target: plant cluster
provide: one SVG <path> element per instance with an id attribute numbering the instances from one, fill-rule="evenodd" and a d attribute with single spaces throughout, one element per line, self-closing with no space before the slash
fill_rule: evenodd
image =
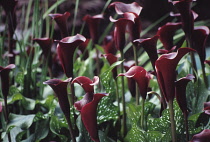
<path id="1" fill-rule="evenodd" d="M 170 13 L 174 20 L 161 26 L 153 37 L 143 39 L 143 35 L 158 23 L 162 21 L 164 17 L 146 29 L 142 29 L 141 12 L 143 8 L 136 2 L 131 3 L 115 2 L 108 0 L 101 14 L 95 15 L 87 15 L 82 18 L 84 22 L 80 32 L 75 34 L 75 26 L 78 10 L 79 0 L 76 0 L 73 18 L 73 26 L 70 31 L 68 24 L 71 15 L 69 12 L 61 13 L 56 12 L 57 6 L 66 0 L 60 0 L 48 8 L 48 2 L 45 2 L 45 8 L 41 8 L 39 0 L 30 0 L 27 8 L 25 16 L 23 38 L 16 33 L 18 19 L 15 8 L 19 0 L 0 0 L 1 11 L 5 13 L 5 29 L 0 38 L 0 59 L 1 96 L 0 100 L 1 136 L 1 141 L 22 141 L 26 142 L 37 141 L 110 142 L 116 141 L 127 142 L 183 142 L 187 141 L 196 142 L 206 142 L 210 140 L 210 93 L 209 89 L 210 73 L 210 55 L 206 54 L 206 51 L 210 52 L 206 45 L 210 25 L 210 21 L 196 21 L 198 14 L 191 9 L 193 0 L 167 1 L 176 9 Z M 108 16 L 110 22 L 104 30 L 100 28 L 105 18 L 104 14 L 106 9 L 114 12 Z M 53 39 L 55 26 L 60 30 L 60 39 Z M 90 39 L 83 36 L 84 26 L 88 27 Z M 30 11 L 32 6 L 34 7 L 31 26 L 29 23 Z M 42 29 L 46 26 L 45 31 Z"/>

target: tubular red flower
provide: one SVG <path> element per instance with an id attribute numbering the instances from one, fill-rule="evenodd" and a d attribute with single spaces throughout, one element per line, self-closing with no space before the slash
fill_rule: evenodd
<path id="1" fill-rule="evenodd" d="M 167 54 L 173 52 L 176 48 L 176 46 L 172 47 L 170 50 L 158 49 L 157 52 L 159 54 Z"/>
<path id="2" fill-rule="evenodd" d="M 115 54 L 117 51 L 116 47 L 115 49 L 115 45 L 114 41 L 113 36 L 109 35 L 110 36 L 106 36 L 103 41 L 103 47 L 105 54 L 107 54 L 111 53 L 115 55 Z"/>
<path id="3" fill-rule="evenodd" d="M 43 56 L 44 54 L 45 59 L 48 59 L 48 64 L 50 68 L 52 65 L 52 60 L 51 49 L 53 41 L 52 39 L 48 38 L 37 38 L 33 39 L 33 40 L 38 43 L 42 50 Z"/>
<path id="4" fill-rule="evenodd" d="M 176 80 L 176 67 L 181 58 L 186 54 L 191 51 L 195 51 L 193 49 L 189 48 L 179 48 L 177 52 L 169 53 L 170 54 L 165 54 L 161 56 L 156 60 L 155 65 L 157 75 L 157 79 L 159 83 L 160 87 L 161 90 L 166 100 L 166 101 L 173 100 L 175 96 L 175 83 L 174 83 Z"/>
<path id="5" fill-rule="evenodd" d="M 200 27 L 195 27 L 192 34 L 192 48 L 196 50 L 199 56 L 202 63 L 204 64 L 205 59 L 206 57 L 206 53 L 205 46 L 207 38 L 209 34 L 209 28 L 205 26 L 198 26 Z"/>
<path id="6" fill-rule="evenodd" d="M 132 19 L 122 18 L 121 18 L 117 20 L 115 20 L 111 17 L 110 16 L 110 21 L 115 23 L 114 36 L 115 46 L 118 50 L 123 51 L 123 49 L 125 45 L 125 35 L 126 27 L 128 22 L 134 22 L 130 20 Z"/>
<path id="7" fill-rule="evenodd" d="M 81 110 L 81 118 L 85 127 L 90 135 L 91 139 L 96 142 L 99 142 L 98 132 L 97 125 L 97 108 L 98 104 L 102 97 L 109 95 L 107 94 L 103 94 L 99 93 L 101 94 L 94 94 L 92 101 L 86 104 Z"/>
<path id="8" fill-rule="evenodd" d="M 209 142 L 210 136 L 210 129 L 206 129 L 204 130 L 198 134 L 194 135 L 190 142 Z"/>
<path id="9" fill-rule="evenodd" d="M 103 20 L 103 15 L 101 14 L 93 16 L 88 15 L 84 16 L 83 20 L 86 21 L 86 22 L 88 25 L 91 39 L 94 41 L 92 42 L 97 44 L 98 42 L 98 37 L 99 39 L 98 33 L 99 23 L 102 18 Z"/>
<path id="10" fill-rule="evenodd" d="M 191 39 L 191 35 L 194 27 L 194 18 L 193 13 L 191 9 L 191 6 L 192 0 L 179 0 L 181 1 L 176 1 L 172 2 L 178 10 L 180 13 L 182 23 L 182 27 L 185 33 L 187 38 L 190 39 Z"/>
<path id="11" fill-rule="evenodd" d="M 53 90 L 58 98 L 58 100 L 60 107 L 64 114 L 67 118 L 70 118 L 70 105 L 68 100 L 67 87 L 69 83 L 71 80 L 71 78 L 69 78 L 63 81 L 58 79 L 51 79 L 47 81 L 43 82 L 43 84 L 46 84 L 50 86 Z"/>
<path id="12" fill-rule="evenodd" d="M 205 114 L 210 115 L 210 102 L 205 102 L 204 105 L 204 109 L 203 109 Z"/>
<path id="13" fill-rule="evenodd" d="M 65 73 L 67 77 L 72 77 L 73 75 L 73 57 L 75 49 L 82 43 L 85 42 L 86 38 L 83 36 L 79 34 L 77 34 L 77 35 L 64 38 L 61 40 L 59 42 L 57 46 L 57 52 L 62 66 Z"/>
<path id="14" fill-rule="evenodd" d="M 106 58 L 110 65 L 111 65 L 116 62 L 117 62 L 118 58 L 119 57 L 114 56 L 114 55 L 110 53 L 108 54 L 102 54 L 102 56 Z M 112 69 L 114 80 L 117 76 L 117 67 L 115 67 Z"/>
<path id="15" fill-rule="evenodd" d="M 68 31 L 67 20 L 70 15 L 70 13 L 68 12 L 63 13 L 65 14 L 57 14 L 59 13 L 53 14 L 49 14 L 50 17 L 55 20 L 60 30 L 62 38 L 69 36 L 68 35 Z"/>
<path id="16" fill-rule="evenodd" d="M 174 46 L 173 41 L 173 37 L 177 29 L 178 30 L 180 27 L 181 29 L 181 23 L 167 23 L 167 24 L 163 26 L 158 29 L 157 35 L 159 35 L 159 38 L 162 43 L 163 43 L 163 47 L 167 50 L 171 50 Z"/>
<path id="17" fill-rule="evenodd" d="M 114 2 L 110 4 L 109 7 L 109 8 L 113 8 L 114 7 L 117 14 L 121 15 L 127 12 L 131 12 L 137 14 L 138 16 L 141 12 L 142 8 L 141 5 L 140 7 L 138 3 L 134 2 L 130 4 L 126 4 L 122 2 Z"/>
<path id="18" fill-rule="evenodd" d="M 133 41 L 136 42 L 140 44 L 144 49 L 147 53 L 151 61 L 152 65 L 155 71 L 155 62 L 158 58 L 157 51 L 157 46 L 156 48 L 157 42 L 157 41 L 159 37 L 158 35 L 153 36 L 155 37 L 144 39 L 138 39 Z"/>
<path id="19" fill-rule="evenodd" d="M 14 64 L 11 64 L 5 67 L 0 66 L 0 71 L 1 83 L 2 93 L 5 99 L 6 97 L 7 99 L 7 97 L 9 93 L 9 86 L 10 88 L 9 81 L 9 75 L 10 71 L 16 67 Z"/>
<path id="20" fill-rule="evenodd" d="M 122 73 L 117 76 L 126 76 L 127 78 L 131 78 L 135 80 L 137 82 L 140 92 L 141 95 L 143 99 L 146 99 L 147 91 L 149 84 L 149 80 L 151 79 L 151 75 L 142 67 L 138 66 L 134 66 L 130 68 L 126 73 Z"/>
<path id="21" fill-rule="evenodd" d="M 192 81 L 195 77 L 193 75 L 189 74 L 187 76 L 182 78 L 175 82 L 175 94 L 177 102 L 179 106 L 183 113 L 187 114 L 188 113 L 187 111 L 187 107 L 186 92 L 186 87 L 189 81 Z"/>
<path id="22" fill-rule="evenodd" d="M 128 86 L 129 90 L 130 91 L 132 96 L 135 97 L 136 95 L 136 89 L 135 80 L 131 78 L 127 78 L 128 82 Z M 124 61 L 123 65 L 126 72 L 132 67 L 135 66 L 135 61 L 133 60 L 125 62 Z"/>

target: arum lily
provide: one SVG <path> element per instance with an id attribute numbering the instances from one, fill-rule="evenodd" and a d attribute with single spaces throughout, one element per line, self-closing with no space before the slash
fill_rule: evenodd
<path id="1" fill-rule="evenodd" d="M 158 29 L 157 35 L 159 35 L 159 38 L 162 43 L 163 43 L 163 47 L 167 50 L 171 50 L 174 46 L 173 41 L 173 36 L 174 36 L 176 31 L 180 28 L 181 28 L 181 23 L 167 23 L 167 24 L 163 26 Z"/>
<path id="2" fill-rule="evenodd" d="M 65 14 L 57 14 L 59 13 L 53 14 L 49 14 L 50 17 L 55 20 L 60 30 L 62 38 L 69 36 L 68 35 L 68 30 L 67 21 L 70 15 L 70 13 L 68 12 L 63 13 Z"/>
<path id="3" fill-rule="evenodd" d="M 1 85 L 2 93 L 4 98 L 5 110 L 5 119 L 8 123 L 9 121 L 9 117 L 8 119 L 9 115 L 9 112 L 7 102 L 7 98 L 9 94 L 9 90 L 10 86 L 9 79 L 10 81 L 9 75 L 10 71 L 16 67 L 14 64 L 11 64 L 5 67 L 0 66 L 0 71 Z M 9 138 L 10 140 L 10 136 L 9 134 Z"/>
<path id="4" fill-rule="evenodd" d="M 86 39 L 85 42 L 81 43 L 78 48 L 80 52 L 79 55 L 83 54 L 82 55 L 82 59 L 84 59 L 84 60 L 88 58 L 89 56 L 89 54 L 87 50 L 87 46 L 89 45 L 90 41 L 90 39 Z"/>
<path id="5" fill-rule="evenodd" d="M 186 130 L 186 140 L 189 141 L 188 123 L 188 113 L 187 106 L 186 91 L 186 87 L 189 81 L 192 81 L 195 77 L 193 75 L 189 74 L 187 76 L 182 78 L 175 82 L 175 94 L 177 102 L 184 115 Z"/>
<path id="6" fill-rule="evenodd" d="M 82 121 L 90 136 L 93 141 L 98 142 L 99 142 L 98 132 L 97 127 L 97 108 L 98 104 L 102 97 L 109 95 L 107 94 L 101 94 L 103 93 L 94 94 L 94 90 L 93 86 L 99 83 L 99 79 L 96 75 L 93 80 L 91 80 L 88 78 L 84 76 L 81 76 L 76 78 L 71 82 L 73 83 L 77 83 L 82 86 L 86 93 L 83 99 L 79 101 L 74 104 L 75 108 L 81 113 L 81 117 Z"/>
<path id="7" fill-rule="evenodd" d="M 114 56 L 114 55 L 110 53 L 108 54 L 102 54 L 102 56 L 106 58 L 110 65 L 111 65 L 116 62 L 117 62 L 118 58 L 119 57 Z M 116 67 L 112 69 L 112 71 L 114 79 L 116 79 L 117 75 L 117 68 Z"/>
<path id="8" fill-rule="evenodd" d="M 128 83 L 128 87 L 131 93 L 131 94 L 133 97 L 136 96 L 136 89 L 135 80 L 131 78 L 127 78 Z M 124 61 L 124 65 L 123 63 L 125 71 L 127 72 L 131 67 L 135 66 L 135 61 L 133 60 L 125 62 Z"/>
<path id="9" fill-rule="evenodd" d="M 55 93 L 57 98 L 58 98 L 58 100 L 60 107 L 64 114 L 66 118 L 69 128 L 71 137 L 73 142 L 76 142 L 72 126 L 70 119 L 70 105 L 68 99 L 67 87 L 69 83 L 71 80 L 71 78 L 69 78 L 63 81 L 58 79 L 51 79 L 47 81 L 43 82 L 43 84 L 47 84 L 48 85 L 52 88 Z"/>
<path id="10" fill-rule="evenodd" d="M 174 117 L 173 102 L 175 95 L 175 83 L 174 83 L 176 80 L 176 67 L 181 58 L 186 54 L 191 51 L 195 51 L 193 49 L 189 48 L 179 48 L 177 52 L 169 53 L 170 54 L 165 54 L 161 56 L 156 60 L 155 65 L 157 75 L 157 79 L 159 83 L 160 88 L 164 97 L 169 104 L 170 117 L 172 133 L 172 141 L 175 142 L 176 140 L 176 131 Z"/>
<path id="11" fill-rule="evenodd" d="M 38 43 L 42 50 L 42 52 L 44 56 L 45 60 L 47 60 L 49 71 L 51 78 L 52 76 L 52 69 L 51 71 L 52 65 L 52 60 L 51 49 L 53 41 L 52 39 L 48 38 L 37 38 L 33 39 L 33 40 Z"/>
<path id="12" fill-rule="evenodd" d="M 83 36 L 79 34 L 77 34 L 77 35 L 64 38 L 61 40 L 57 42 L 59 42 L 57 46 L 57 52 L 62 66 L 65 73 L 67 77 L 73 77 L 73 56 L 76 49 L 81 43 L 85 42 L 86 38 Z"/>
<path id="13" fill-rule="evenodd" d="M 210 138 L 210 129 L 206 129 L 204 130 L 198 134 L 194 135 L 190 142 L 208 142 Z"/>
<path id="14" fill-rule="evenodd" d="M 116 55 L 114 54 L 118 51 L 117 50 L 115 47 L 115 43 L 113 37 L 114 36 L 108 35 L 110 36 L 106 36 L 103 41 L 103 47 L 105 54 L 109 54 L 110 53 Z"/>
<path id="15" fill-rule="evenodd" d="M 102 18 L 103 20 L 103 15 L 101 14 L 93 16 L 87 15 L 82 19 L 88 24 L 91 40 L 92 38 L 93 42 L 93 43 L 97 44 L 98 42 L 98 37 L 99 39 L 98 33 L 99 23 Z"/>
<path id="16" fill-rule="evenodd" d="M 156 44 L 157 46 L 157 41 L 159 37 L 160 36 L 156 35 L 151 38 L 143 39 L 138 39 L 133 41 L 140 44 L 140 46 L 142 46 L 147 53 L 151 61 L 152 65 L 155 71 L 155 62 L 158 58 L 157 49 Z"/>
<path id="17" fill-rule="evenodd" d="M 173 52 L 176 48 L 176 46 L 173 47 L 169 50 L 162 49 L 158 49 L 157 52 L 159 54 L 167 54 Z"/>
<path id="18" fill-rule="evenodd" d="M 117 76 L 126 76 L 127 78 L 131 78 L 135 80 L 137 82 L 140 92 L 141 97 L 142 95 L 142 108 L 141 125 L 143 129 L 144 127 L 144 103 L 146 98 L 148 86 L 149 86 L 149 82 L 151 78 L 151 75 L 142 67 L 138 66 L 134 66 L 130 68 L 126 73 L 122 73 Z M 139 95 L 138 94 L 136 99 L 139 99 Z"/>

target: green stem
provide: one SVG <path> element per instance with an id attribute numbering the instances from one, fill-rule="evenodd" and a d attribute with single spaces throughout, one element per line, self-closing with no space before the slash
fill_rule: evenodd
<path id="1" fill-rule="evenodd" d="M 142 103 L 141 112 L 141 126 L 143 130 L 144 128 L 144 114 L 145 116 L 144 112 L 145 100 L 146 99 L 142 99 Z"/>
<path id="2" fill-rule="evenodd" d="M 172 142 L 176 142 L 176 126 L 174 118 L 174 113 L 173 104 L 173 100 L 169 100 L 168 105 L 169 103 L 169 112 L 170 116 L 171 128 L 172 138 Z"/>
<path id="3" fill-rule="evenodd" d="M 118 88 L 119 90 L 118 86 L 117 79 L 115 79 L 116 93 L 116 98 L 118 110 L 118 118 L 120 118 L 120 103 L 119 100 L 120 102 L 119 97 L 119 93 Z"/>
<path id="4" fill-rule="evenodd" d="M 189 141 L 189 135 L 188 122 L 188 116 L 186 111 L 184 114 L 185 123 L 186 135 L 186 141 Z"/>
<path id="5" fill-rule="evenodd" d="M 69 115 L 68 118 L 66 115 L 66 119 L 68 124 L 70 134 L 72 141 L 72 142 L 76 142 L 76 140 L 74 134 L 73 128 L 71 123 Z"/>
<path id="6" fill-rule="evenodd" d="M 206 88 L 208 88 L 209 85 L 208 80 L 206 75 L 204 63 L 201 62 L 202 70 L 203 77 Z"/>
<path id="7" fill-rule="evenodd" d="M 124 82 L 124 78 L 125 77 L 121 76 L 122 88 L 122 105 L 123 109 L 122 124 L 122 136 L 124 137 L 126 133 L 126 110 L 125 97 Z M 121 52 L 121 60 L 124 60 L 124 56 L 123 51 L 119 51 Z M 124 72 L 124 68 L 122 63 L 121 65 L 121 70 L 122 74 Z"/>

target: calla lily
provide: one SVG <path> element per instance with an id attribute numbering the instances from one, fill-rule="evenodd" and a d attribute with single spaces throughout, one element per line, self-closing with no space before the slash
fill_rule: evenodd
<path id="1" fill-rule="evenodd" d="M 134 42 L 139 43 L 144 49 L 147 53 L 151 61 L 153 67 L 155 70 L 155 61 L 158 59 L 157 50 L 156 44 L 157 46 L 157 41 L 159 37 L 158 35 L 153 36 L 155 37 L 144 39 L 140 39 L 134 40 Z"/>
<path id="2" fill-rule="evenodd" d="M 173 47 L 169 50 L 162 49 L 158 49 L 157 52 L 159 54 L 167 54 L 173 52 L 176 48 L 176 46 Z"/>
<path id="3" fill-rule="evenodd" d="M 182 27 L 186 35 L 186 38 L 191 39 L 191 35 L 194 27 L 194 19 L 193 12 L 191 10 L 191 6 L 192 0 L 179 0 L 181 1 L 176 1 L 172 2 L 178 10 L 180 14 L 182 23 Z"/>
<path id="4" fill-rule="evenodd" d="M 207 38 L 209 34 L 209 28 L 205 26 L 198 26 L 200 27 L 195 27 L 192 34 L 192 48 L 196 50 L 200 58 L 202 64 L 204 64 L 205 59 L 206 57 L 206 53 L 205 46 Z"/>
<path id="5" fill-rule="evenodd" d="M 88 24 L 88 25 L 91 38 L 93 41 L 93 43 L 96 43 L 97 45 L 98 41 L 98 37 L 99 39 L 98 33 L 99 23 L 102 18 L 103 20 L 103 15 L 101 14 L 93 16 L 87 15 L 82 19 Z"/>
<path id="6" fill-rule="evenodd" d="M 92 101 L 94 92 L 94 85 L 97 85 L 99 82 L 99 78 L 98 76 L 94 76 L 93 80 L 89 79 L 90 78 L 83 76 L 79 76 L 81 77 L 77 77 L 72 81 L 72 85 L 73 83 L 77 83 L 81 86 L 82 86 L 86 93 L 83 99 L 79 101 L 75 102 L 74 107 L 75 105 L 75 108 L 79 111 L 81 111 L 82 107 L 91 101 Z"/>
<path id="7" fill-rule="evenodd" d="M 190 142 L 209 142 L 210 136 L 210 129 L 206 129 L 204 130 L 198 134 L 194 135 Z"/>
<path id="8" fill-rule="evenodd" d="M 210 115 L 210 102 L 205 102 L 204 105 L 204 109 L 203 109 L 205 114 Z"/>
<path id="9" fill-rule="evenodd" d="M 187 114 L 188 113 L 187 110 L 187 106 L 186 91 L 186 87 L 189 81 L 192 81 L 195 77 L 193 75 L 189 74 L 187 76 L 182 78 L 175 82 L 175 89 L 176 99 L 179 106 L 183 113 Z"/>
<path id="10" fill-rule="evenodd" d="M 63 112 L 65 116 L 65 117 L 70 118 L 70 105 L 68 100 L 67 87 L 69 83 L 71 80 L 71 78 L 69 78 L 63 81 L 58 79 L 51 79 L 47 81 L 43 82 L 43 84 L 46 84 L 50 86 L 53 90 L 58 98 L 58 100 L 60 107 Z"/>
<path id="11" fill-rule="evenodd" d="M 108 54 L 102 54 L 102 56 L 106 58 L 110 65 L 111 65 L 116 62 L 117 62 L 118 58 L 119 57 L 114 56 L 114 55 L 110 53 Z M 112 69 L 114 80 L 117 76 L 117 67 L 115 67 Z"/>
<path id="12" fill-rule="evenodd" d="M 143 99 L 146 99 L 147 91 L 149 84 L 149 80 L 151 79 L 151 75 L 142 67 L 138 66 L 134 66 L 130 68 L 126 73 L 122 73 L 117 76 L 126 76 L 127 78 L 131 78 L 135 80 L 137 82 L 140 92 L 141 95 Z"/>
<path id="13" fill-rule="evenodd" d="M 83 58 L 81 59 L 87 59 L 89 56 L 89 54 L 86 47 L 87 47 L 90 42 L 90 39 L 86 39 L 85 42 L 81 43 L 78 48 L 80 51 L 78 54 L 80 55 L 83 54 L 82 56 Z"/>
<path id="14" fill-rule="evenodd" d="M 116 47 L 115 49 L 115 44 L 113 36 L 109 35 L 110 36 L 106 36 L 103 41 L 103 47 L 105 54 L 109 54 L 110 53 L 115 55 L 117 51 Z"/>
<path id="15" fill-rule="evenodd" d="M 181 23 L 167 23 L 167 24 L 163 26 L 158 29 L 157 35 L 159 35 L 159 37 L 160 41 L 164 44 L 163 45 L 166 50 L 170 50 L 174 47 L 173 40 L 173 36 L 175 35 L 176 29 L 177 31 L 180 27 L 181 29 Z"/>
<path id="16" fill-rule="evenodd" d="M 161 56 L 156 60 L 155 65 L 157 76 L 158 81 L 160 86 L 160 88 L 166 100 L 166 101 L 173 100 L 175 96 L 175 83 L 174 83 L 176 80 L 176 67 L 181 58 L 186 54 L 191 51 L 195 51 L 193 49 L 189 48 L 179 48 L 177 52 L 169 53 L 170 54 L 165 54 Z"/>
<path id="17" fill-rule="evenodd" d="M 99 77 L 97 76 L 94 77 L 93 80 L 91 80 L 87 77 L 83 76 L 81 76 L 76 78 L 72 81 L 72 85 L 73 83 L 77 83 L 82 86 L 86 93 L 83 99 L 79 101 L 74 104 L 75 108 L 81 113 L 81 117 L 85 127 L 89 133 L 92 140 L 96 142 L 100 142 L 99 141 L 97 126 L 97 106 L 101 98 L 107 95 L 108 94 L 94 94 L 94 88 L 93 86 L 98 84 L 99 82 Z"/>
<path id="18" fill-rule="evenodd" d="M 61 40 L 59 42 L 57 46 L 57 52 L 61 63 L 64 71 L 67 77 L 72 77 L 73 75 L 73 57 L 75 49 L 82 43 L 85 42 L 86 38 L 83 36 L 79 34 L 77 34 L 77 35 L 64 38 Z"/>
<path id="19" fill-rule="evenodd" d="M 127 78 L 128 82 L 128 87 L 130 91 L 132 96 L 135 97 L 136 95 L 136 89 L 135 80 L 131 78 Z M 132 67 L 135 66 L 135 61 L 133 60 L 125 62 L 124 61 L 123 65 L 126 72 Z"/>
<path id="20" fill-rule="evenodd" d="M 6 99 L 9 93 L 9 86 L 10 88 L 9 81 L 9 75 L 10 71 L 16 67 L 14 64 L 11 64 L 5 67 L 0 66 L 0 71 L 1 83 L 2 93 L 5 99 Z"/>
<path id="21" fill-rule="evenodd" d="M 109 7 L 110 8 L 115 8 L 115 10 L 117 14 L 121 15 L 127 12 L 131 12 L 136 14 L 139 15 L 142 9 L 141 5 L 140 7 L 138 3 L 134 2 L 130 4 L 126 4 L 122 2 L 114 2 L 110 4 Z"/>
<path id="22" fill-rule="evenodd" d="M 47 58 L 48 60 L 48 65 L 51 69 L 52 63 L 51 49 L 53 41 L 53 40 L 49 38 L 37 38 L 33 39 L 33 40 L 38 43 L 42 50 L 43 54 L 46 60 Z"/>
<path id="23" fill-rule="evenodd" d="M 62 38 L 67 37 L 68 36 L 68 32 L 67 19 L 69 18 L 70 14 L 69 12 L 65 12 L 64 14 L 57 14 L 59 13 L 53 14 L 49 14 L 50 17 L 55 20 L 60 30 Z"/>
<path id="24" fill-rule="evenodd" d="M 93 97 L 92 101 L 83 106 L 81 110 L 81 117 L 84 125 L 88 132 L 90 136 L 93 141 L 98 142 L 100 141 L 98 136 L 97 121 L 97 108 L 98 104 L 102 97 L 106 96 L 109 94 L 105 94 L 97 93 L 99 94 L 94 94 Z"/>
<path id="25" fill-rule="evenodd" d="M 122 18 L 121 18 L 117 20 L 116 20 L 111 17 L 110 16 L 110 21 L 115 23 L 114 36 L 115 46 L 118 50 L 122 52 L 125 45 L 125 35 L 126 27 L 128 23 L 129 22 L 133 22 L 132 19 Z"/>

